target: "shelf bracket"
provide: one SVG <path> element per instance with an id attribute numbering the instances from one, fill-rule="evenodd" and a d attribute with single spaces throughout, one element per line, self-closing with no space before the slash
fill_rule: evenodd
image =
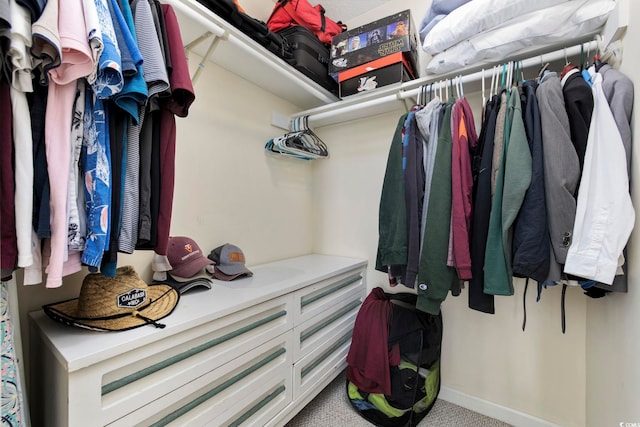
<path id="1" fill-rule="evenodd" d="M 288 132 L 291 131 L 292 126 L 291 125 L 291 118 L 276 111 L 272 111 L 272 115 L 271 124 L 276 127 L 283 129 Z"/>
<path id="2" fill-rule="evenodd" d="M 184 47 L 187 53 L 187 59 L 189 55 L 189 51 L 202 42 L 208 38 L 213 37 L 213 39 L 207 49 L 205 54 L 202 59 L 198 64 L 198 68 L 195 72 L 191 80 L 194 86 L 200 74 L 204 69 L 209 58 L 217 46 L 221 39 L 221 38 L 209 31 L 208 31 L 202 35 L 191 42 Z"/>

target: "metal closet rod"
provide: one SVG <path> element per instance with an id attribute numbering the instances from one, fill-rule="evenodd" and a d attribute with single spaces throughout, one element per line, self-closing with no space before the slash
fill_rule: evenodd
<path id="1" fill-rule="evenodd" d="M 320 123 L 322 125 L 334 124 L 348 121 L 353 119 L 352 113 L 365 112 L 369 110 L 375 114 L 379 114 L 385 104 L 391 103 L 417 97 L 423 86 L 434 84 L 434 88 L 441 82 L 458 77 L 462 73 L 451 73 L 443 75 L 423 77 L 403 84 L 397 92 L 375 98 L 369 98 L 361 102 L 347 100 L 348 104 L 336 103 L 318 107 L 295 114 L 292 119 L 303 116 L 308 116 L 308 123 L 311 125 Z M 582 52 L 597 52 L 598 48 L 597 40 L 587 42 L 553 51 L 535 55 L 523 60 L 519 60 L 522 69 L 538 65 L 542 66 L 542 62 L 551 62 L 578 55 Z M 479 81 L 483 78 L 483 70 L 469 74 L 463 75 L 460 80 L 462 84 Z M 485 78 L 491 79 L 491 75 L 486 70 L 490 70 L 497 64 L 486 64 L 485 73 Z M 365 117 L 369 114 L 359 114 L 356 118 Z"/>

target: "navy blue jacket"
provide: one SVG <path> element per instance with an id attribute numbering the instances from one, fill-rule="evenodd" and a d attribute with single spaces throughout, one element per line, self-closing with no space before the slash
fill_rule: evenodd
<path id="1" fill-rule="evenodd" d="M 532 158 L 532 169 L 531 182 L 515 223 L 512 246 L 513 262 L 512 260 L 513 275 L 517 277 L 529 277 L 539 282 L 543 281 L 548 277 L 550 258 L 550 245 L 546 211 L 541 120 L 536 97 L 536 82 L 531 80 L 525 82 L 523 86 L 523 107 L 525 128 Z"/>
<path id="2" fill-rule="evenodd" d="M 485 250 L 488 232 L 491 208 L 491 175 L 497 114 L 500 106 L 500 97 L 495 95 L 488 102 L 485 109 L 485 115 L 476 150 L 474 154 L 473 167 L 474 184 L 473 193 L 473 204 L 472 231 L 470 247 L 470 252 L 472 268 L 472 278 L 469 283 L 469 297 L 468 302 L 469 308 L 491 314 L 495 312 L 493 295 L 484 293 L 484 273 L 483 268 L 485 260 Z"/>

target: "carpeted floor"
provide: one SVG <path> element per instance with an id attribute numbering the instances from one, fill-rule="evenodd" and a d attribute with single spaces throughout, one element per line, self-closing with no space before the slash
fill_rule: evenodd
<path id="1" fill-rule="evenodd" d="M 344 372 L 331 383 L 308 405 L 288 423 L 285 427 L 349 427 L 368 426 L 372 425 L 358 414 L 352 407 L 346 395 L 345 384 L 345 376 Z M 448 402 L 438 399 L 429 414 L 417 426 L 419 427 L 509 427 L 509 424 L 485 416 Z"/>

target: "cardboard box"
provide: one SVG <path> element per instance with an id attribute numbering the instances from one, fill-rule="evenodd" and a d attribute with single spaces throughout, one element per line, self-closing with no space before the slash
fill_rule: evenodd
<path id="1" fill-rule="evenodd" d="M 331 60 L 329 66 L 329 74 L 340 72 L 388 55 L 398 52 L 407 52 L 413 70 L 419 70 L 417 49 L 419 42 L 417 30 L 411 19 L 410 10 L 406 10 L 334 36 L 331 47 Z"/>
<path id="2" fill-rule="evenodd" d="M 339 89 L 339 96 L 344 97 L 364 92 L 368 92 L 377 88 L 386 86 L 391 84 L 405 82 L 415 78 L 409 59 L 409 55 L 402 52 L 395 53 L 338 73 Z"/>

